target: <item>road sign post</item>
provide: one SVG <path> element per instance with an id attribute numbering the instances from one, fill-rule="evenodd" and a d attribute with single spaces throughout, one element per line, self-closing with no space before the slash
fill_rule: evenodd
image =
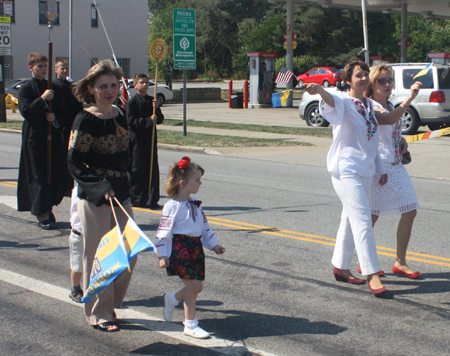
<path id="1" fill-rule="evenodd" d="M 0 16 L 0 122 L 6 122 L 7 120 L 6 114 L 5 91 L 4 63 L 4 56 L 8 55 L 9 57 L 11 54 L 11 17 L 4 16 Z"/>
<path id="2" fill-rule="evenodd" d="M 195 10 L 187 9 L 173 9 L 173 43 L 174 47 L 173 49 L 174 69 L 183 70 L 183 133 L 185 137 L 187 133 L 186 122 L 186 70 L 196 70 L 196 15 Z"/>
<path id="3" fill-rule="evenodd" d="M 196 70 L 196 21 L 195 10 L 185 9 L 173 9 L 173 29 L 174 33 L 173 37 L 174 51 L 173 49 L 174 69 L 187 70 Z"/>

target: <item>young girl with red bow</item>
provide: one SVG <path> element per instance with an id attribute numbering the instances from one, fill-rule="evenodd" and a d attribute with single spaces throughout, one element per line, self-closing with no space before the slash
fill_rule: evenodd
<path id="1" fill-rule="evenodd" d="M 195 308 L 197 296 L 201 291 L 203 282 L 205 278 L 205 257 L 203 246 L 213 251 L 217 254 L 225 253 L 225 248 L 219 245 L 216 237 L 211 229 L 201 206 L 201 201 L 190 197 L 191 194 L 196 194 L 201 184 L 201 178 L 205 172 L 203 168 L 192 162 L 189 157 L 184 157 L 170 168 L 166 188 L 166 196 L 174 196 L 164 206 L 156 237 L 156 247 L 160 253 L 159 262 L 159 268 L 166 268 L 169 276 L 178 274 L 185 286 L 176 293 L 168 293 L 164 295 L 164 317 L 166 321 L 172 321 L 173 311 L 179 301 L 184 300 L 185 322 L 184 334 L 196 338 L 208 338 L 210 334 L 198 326 L 198 321 L 195 317 Z"/>

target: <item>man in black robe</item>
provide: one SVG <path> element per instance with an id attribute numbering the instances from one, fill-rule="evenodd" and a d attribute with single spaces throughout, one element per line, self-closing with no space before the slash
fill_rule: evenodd
<path id="1" fill-rule="evenodd" d="M 56 79 L 52 82 L 58 88 L 67 107 L 68 113 L 66 123 L 63 128 L 64 144 L 67 151 L 71 129 L 76 116 L 83 110 L 83 104 L 77 100 L 73 93 L 73 88 L 72 84 L 73 80 L 69 76 L 69 65 L 68 61 L 64 59 L 60 59 L 55 64 L 54 70 L 56 74 Z M 62 173 L 66 174 L 65 179 L 67 183 L 65 194 L 66 196 L 70 196 L 74 185 L 73 179 L 68 170 L 64 170 Z M 67 156 L 67 152 L 64 154 Z"/>
<path id="2" fill-rule="evenodd" d="M 152 137 L 153 125 L 160 124 L 163 122 L 164 118 L 157 101 L 154 101 L 155 109 L 155 115 L 153 115 L 153 98 L 146 94 L 149 86 L 149 80 L 147 74 L 137 73 L 134 77 L 133 82 L 138 93 L 128 101 L 126 106 L 127 120 L 130 129 L 131 137 L 130 149 L 131 153 L 130 185 L 134 199 L 133 206 L 138 207 L 145 207 L 156 210 L 161 208 L 158 202 L 160 198 L 160 185 L 159 168 L 157 152 L 157 135 L 155 126 L 155 134 L 152 147 Z M 149 195 L 150 173 L 151 156 L 153 155 L 153 164 L 150 193 Z"/>
<path id="3" fill-rule="evenodd" d="M 20 87 L 18 95 L 20 113 L 25 118 L 22 133 L 22 143 L 20 159 L 17 196 L 18 202 L 18 211 L 30 211 L 37 219 L 39 227 L 46 230 L 52 228 L 56 220 L 51 208 L 59 204 L 63 198 L 65 189 L 65 182 L 61 177 L 61 172 L 67 169 L 67 147 L 64 147 L 64 142 L 62 129 L 66 123 L 68 112 L 65 104 L 61 97 L 59 90 L 54 86 L 49 90 L 46 79 L 48 58 L 44 55 L 39 53 L 33 53 L 28 56 L 28 67 L 32 74 L 32 79 Z M 47 122 L 51 122 L 51 182 L 47 183 Z M 51 101 L 51 113 L 47 101 Z"/>

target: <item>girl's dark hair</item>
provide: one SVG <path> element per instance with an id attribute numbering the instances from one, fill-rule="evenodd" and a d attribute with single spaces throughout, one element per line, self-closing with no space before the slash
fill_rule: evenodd
<path id="1" fill-rule="evenodd" d="M 168 177 L 166 184 L 166 195 L 170 197 L 176 195 L 178 191 L 179 183 L 181 180 L 186 181 L 191 175 L 197 171 L 201 171 L 202 177 L 206 171 L 202 167 L 195 163 L 189 162 L 186 169 L 179 168 L 178 164 L 175 164 L 170 167 Z"/>
<path id="2" fill-rule="evenodd" d="M 88 104 L 95 104 L 95 100 L 94 96 L 90 94 L 88 89 L 88 85 L 92 87 L 94 86 L 96 81 L 99 77 L 103 75 L 108 74 L 115 76 L 119 82 L 123 76 L 123 72 L 121 68 L 116 66 L 114 62 L 110 60 L 103 60 L 91 67 L 86 76 L 75 84 L 74 93 L 75 97 L 80 101 L 84 102 Z M 120 89 L 117 96 L 120 97 Z"/>
<path id="3" fill-rule="evenodd" d="M 351 78 L 353 73 L 354 68 L 357 66 L 361 67 L 362 70 L 366 70 L 369 73 L 370 69 L 368 65 L 364 62 L 360 60 L 356 59 L 348 63 L 344 68 L 342 74 L 342 80 L 347 83 L 347 82 L 351 82 Z"/>

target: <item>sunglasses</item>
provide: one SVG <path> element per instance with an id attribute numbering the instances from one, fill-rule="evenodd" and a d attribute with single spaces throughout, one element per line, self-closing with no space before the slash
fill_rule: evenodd
<path id="1" fill-rule="evenodd" d="M 387 83 L 392 84 L 394 82 L 393 78 L 380 78 L 376 80 L 378 84 L 385 85 Z"/>

